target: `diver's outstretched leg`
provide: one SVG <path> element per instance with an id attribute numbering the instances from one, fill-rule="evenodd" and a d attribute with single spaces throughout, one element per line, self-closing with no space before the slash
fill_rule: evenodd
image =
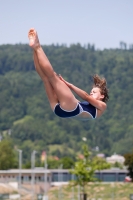
<path id="1" fill-rule="evenodd" d="M 51 84 L 46 76 L 41 69 L 39 65 L 37 56 L 35 51 L 33 49 L 33 56 L 35 68 L 37 72 L 41 78 L 44 84 L 44 86 L 49 102 L 52 110 L 54 110 L 56 104 L 59 102 L 57 97 Z"/>
<path id="2" fill-rule="evenodd" d="M 36 52 L 36 53 L 38 60 L 39 65 L 51 84 L 56 94 L 62 108 L 69 111 L 75 109 L 77 105 L 77 100 L 67 85 L 62 81 L 59 78 L 55 73 L 52 66 L 49 61 L 42 48 L 39 42 L 38 36 L 36 31 L 34 30 L 36 29 L 30 29 L 28 36 L 29 36 L 29 44 Z"/>

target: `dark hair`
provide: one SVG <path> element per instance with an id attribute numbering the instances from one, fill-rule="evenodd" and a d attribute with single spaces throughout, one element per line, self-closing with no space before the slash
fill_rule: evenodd
<path id="1" fill-rule="evenodd" d="M 107 83 L 105 78 L 102 78 L 96 74 L 96 75 L 93 76 L 93 83 L 94 81 L 93 87 L 98 87 L 99 88 L 102 95 L 104 95 L 104 98 L 102 100 L 103 102 L 107 102 L 109 99 L 108 91 L 107 87 Z"/>

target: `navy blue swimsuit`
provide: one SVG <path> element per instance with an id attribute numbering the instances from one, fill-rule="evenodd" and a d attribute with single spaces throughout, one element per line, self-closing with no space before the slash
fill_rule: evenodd
<path id="1" fill-rule="evenodd" d="M 73 110 L 71 111 L 67 111 L 61 108 L 60 105 L 61 104 L 58 104 L 55 106 L 54 113 L 58 116 L 62 118 L 65 118 L 74 117 L 82 113 L 82 112 L 86 112 L 90 114 L 92 117 L 92 118 L 96 118 L 97 112 L 97 111 L 96 107 L 95 107 L 88 102 L 84 101 L 85 102 L 78 102 L 77 107 Z"/>

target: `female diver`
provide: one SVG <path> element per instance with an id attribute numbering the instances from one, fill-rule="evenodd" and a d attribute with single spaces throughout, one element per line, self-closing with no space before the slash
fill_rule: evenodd
<path id="1" fill-rule="evenodd" d="M 91 91 L 90 94 L 87 93 L 83 90 L 66 81 L 59 75 L 59 76 L 54 72 L 53 68 L 43 50 L 40 44 L 36 29 L 31 28 L 28 33 L 29 41 L 29 45 L 33 50 L 33 56 L 34 60 L 35 68 L 37 72 L 43 81 L 46 92 L 51 108 L 56 115 L 60 117 L 65 118 L 76 117 L 85 120 L 89 119 L 93 119 L 99 117 L 103 114 L 106 109 L 106 103 L 108 99 L 109 99 L 107 86 L 105 78 L 101 78 L 97 75 L 93 76 L 93 79 L 94 83 Z M 84 100 L 85 101 L 81 102 L 75 98 L 74 93 L 73 95 L 72 91 L 76 93 L 80 98 Z"/>

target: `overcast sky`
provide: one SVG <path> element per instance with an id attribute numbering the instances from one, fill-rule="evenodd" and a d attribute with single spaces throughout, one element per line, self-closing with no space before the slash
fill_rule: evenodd
<path id="1" fill-rule="evenodd" d="M 78 43 L 82 45 L 90 43 L 91 44 L 95 44 L 96 48 L 102 49 L 105 48 L 115 48 L 119 47 L 120 41 L 124 41 L 128 44 L 126 45 L 133 44 L 133 0 L 0 0 L 0 45 L 5 44 L 28 43 L 28 39 L 27 36 L 28 30 L 32 27 L 36 28 L 42 45 L 46 44 L 48 45 L 53 43 L 56 44 L 66 44 L 68 45 Z"/>

